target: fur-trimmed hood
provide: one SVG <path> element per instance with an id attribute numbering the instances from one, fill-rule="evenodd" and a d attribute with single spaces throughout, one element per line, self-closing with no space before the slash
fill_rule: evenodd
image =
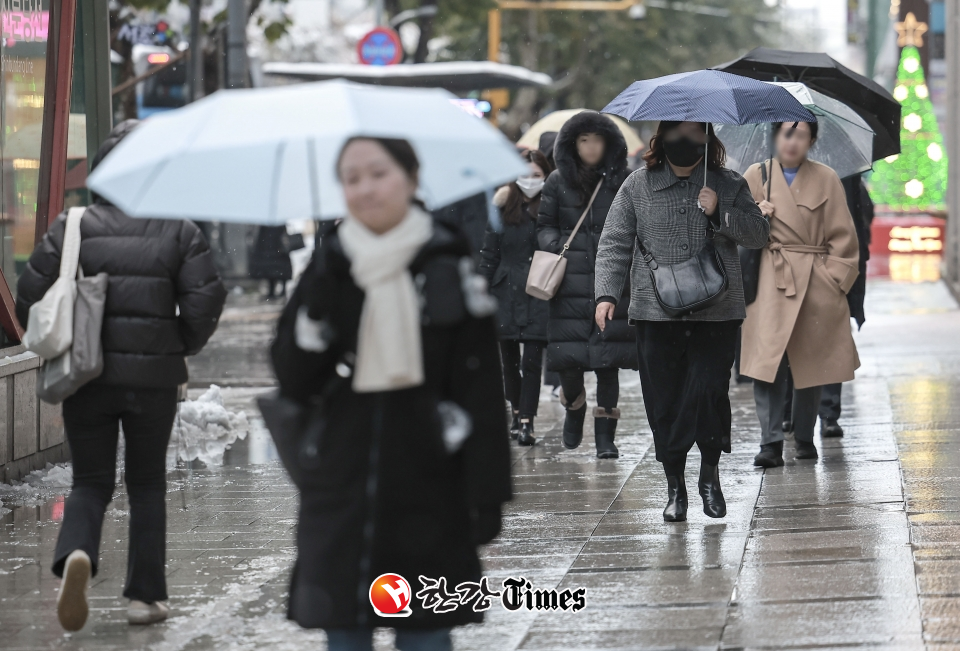
<path id="1" fill-rule="evenodd" d="M 562 127 L 557 136 L 554 151 L 557 169 L 566 184 L 572 187 L 578 187 L 576 138 L 583 133 L 597 133 L 606 140 L 605 155 L 600 167 L 605 176 L 607 185 L 616 191 L 622 183 L 627 173 L 627 146 L 625 138 L 617 126 L 610 118 L 595 111 L 585 110 L 569 119 Z"/>

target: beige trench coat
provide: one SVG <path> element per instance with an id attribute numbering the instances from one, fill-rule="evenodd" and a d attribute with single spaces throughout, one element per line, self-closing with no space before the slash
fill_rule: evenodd
<path id="1" fill-rule="evenodd" d="M 796 388 L 805 388 L 852 380 L 860 363 L 850 327 L 850 314 L 846 296 L 858 275 L 859 250 L 855 228 L 839 178 L 830 167 L 808 160 L 802 164 L 792 184 L 788 187 L 779 162 L 772 162 L 770 198 L 775 207 L 775 216 L 771 219 L 770 242 L 762 253 L 757 300 L 747 307 L 747 316 L 743 325 L 740 373 L 758 380 L 773 383 L 784 353 L 788 356 Z M 756 201 L 764 200 L 766 193 L 758 163 L 749 168 L 744 176 Z"/>

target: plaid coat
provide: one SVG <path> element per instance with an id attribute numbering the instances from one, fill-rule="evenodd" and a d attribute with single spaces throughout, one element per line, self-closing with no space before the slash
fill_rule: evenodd
<path id="1" fill-rule="evenodd" d="M 728 275 L 728 290 L 722 301 L 710 307 L 678 319 L 668 316 L 658 304 L 650 271 L 637 246 L 637 237 L 641 238 L 659 264 L 673 264 L 685 261 L 697 253 L 706 241 L 707 218 L 696 205 L 704 170 L 698 166 L 687 180 L 678 179 L 668 164 L 652 170 L 643 168 L 632 173 L 622 186 L 611 207 L 600 239 L 596 265 L 596 297 L 619 297 L 630 272 L 631 293 L 628 315 L 631 320 L 664 321 L 674 320 L 719 321 L 743 319 L 746 315 L 737 247 L 760 248 L 767 243 L 770 227 L 755 202 L 746 183 L 739 174 L 725 169 L 709 172 L 707 185 L 718 193 L 718 208 L 714 219 L 719 220 L 718 235 L 714 241 Z"/>

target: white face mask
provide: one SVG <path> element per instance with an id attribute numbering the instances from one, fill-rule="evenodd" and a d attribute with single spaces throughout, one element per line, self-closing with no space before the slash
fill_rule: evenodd
<path id="1" fill-rule="evenodd" d="M 526 197 L 531 199 L 537 196 L 541 191 L 546 181 L 542 178 L 532 177 L 521 177 L 517 179 L 516 183 Z"/>

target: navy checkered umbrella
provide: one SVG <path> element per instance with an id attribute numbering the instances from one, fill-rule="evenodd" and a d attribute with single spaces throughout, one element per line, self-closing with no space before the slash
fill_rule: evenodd
<path id="1" fill-rule="evenodd" d="M 689 121 L 739 125 L 766 122 L 816 121 L 816 117 L 785 89 L 775 85 L 716 70 L 699 70 L 635 82 L 622 92 L 600 112 L 619 116 L 630 121 L 649 120 Z"/>

